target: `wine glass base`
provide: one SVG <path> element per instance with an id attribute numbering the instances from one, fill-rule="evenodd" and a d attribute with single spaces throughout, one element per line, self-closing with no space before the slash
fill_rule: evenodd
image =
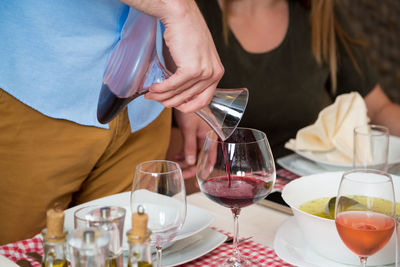
<path id="1" fill-rule="evenodd" d="M 224 267 L 249 267 L 260 266 L 260 263 L 252 259 L 243 256 L 235 257 L 231 256 L 226 258 L 225 258 L 220 262 L 219 266 Z"/>

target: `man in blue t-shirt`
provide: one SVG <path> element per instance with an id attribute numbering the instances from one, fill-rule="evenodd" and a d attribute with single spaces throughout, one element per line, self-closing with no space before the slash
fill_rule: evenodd
<path id="1" fill-rule="evenodd" d="M 171 106 L 183 112 L 193 112 L 207 105 L 213 96 L 217 83 L 224 72 L 206 24 L 193 0 L 85 0 L 54 1 L 42 0 L 33 1 L 22 0 L 3 2 L 0 11 L 0 110 L 2 117 L 0 124 L 0 223 L 0 244 L 31 237 L 45 227 L 45 210 L 52 207 L 64 208 L 104 196 L 130 190 L 134 169 L 138 163 L 147 160 L 164 158 L 169 142 Z M 119 38 L 130 7 L 158 18 L 165 26 L 163 39 L 176 68 L 174 74 L 166 80 L 150 87 L 147 94 L 134 100 L 108 125 L 101 125 L 96 118 L 97 104 L 105 67 L 111 52 Z"/>

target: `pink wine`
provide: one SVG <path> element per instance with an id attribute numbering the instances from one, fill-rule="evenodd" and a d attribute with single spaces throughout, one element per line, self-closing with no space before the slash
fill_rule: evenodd
<path id="1" fill-rule="evenodd" d="M 267 182 L 259 177 L 252 177 L 250 176 L 244 177 L 232 175 L 230 177 L 224 176 L 210 178 L 201 185 L 201 190 L 207 197 L 223 206 L 230 208 L 240 208 L 248 206 L 266 197 L 273 187 L 273 183 L 270 181 Z"/>
<path id="2" fill-rule="evenodd" d="M 366 257 L 371 256 L 384 247 L 391 237 L 395 226 L 393 218 L 383 214 L 374 212 L 364 211 L 347 211 L 338 214 L 335 221 L 339 235 L 347 247 L 359 256 Z"/>

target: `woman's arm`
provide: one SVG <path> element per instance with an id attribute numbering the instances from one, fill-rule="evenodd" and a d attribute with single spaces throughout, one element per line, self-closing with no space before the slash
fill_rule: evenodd
<path id="1" fill-rule="evenodd" d="M 389 128 L 392 135 L 400 136 L 400 106 L 392 102 L 387 96 L 382 89 L 378 83 L 374 88 L 369 94 L 365 96 L 365 100 L 368 111 L 368 115 L 371 120 L 371 123 L 385 126 Z"/>

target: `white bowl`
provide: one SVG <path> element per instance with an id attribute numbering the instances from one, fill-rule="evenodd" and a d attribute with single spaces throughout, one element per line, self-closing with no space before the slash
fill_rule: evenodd
<path id="1" fill-rule="evenodd" d="M 328 172 L 309 176 L 305 176 L 292 181 L 285 186 L 282 192 L 282 196 L 285 201 L 291 208 L 297 223 L 302 232 L 307 243 L 319 254 L 334 261 L 346 264 L 360 265 L 359 257 L 354 254 L 344 245 L 337 232 L 334 220 L 327 219 L 309 214 L 300 210 L 299 207 L 303 204 L 308 201 L 326 197 L 332 197 L 336 196 L 343 172 Z M 381 265 L 390 264 L 395 262 L 395 256 L 396 246 L 395 233 L 385 247 L 372 256 L 368 258 L 367 265 Z M 400 177 L 392 175 L 396 194 L 396 200 L 400 201 Z"/>

